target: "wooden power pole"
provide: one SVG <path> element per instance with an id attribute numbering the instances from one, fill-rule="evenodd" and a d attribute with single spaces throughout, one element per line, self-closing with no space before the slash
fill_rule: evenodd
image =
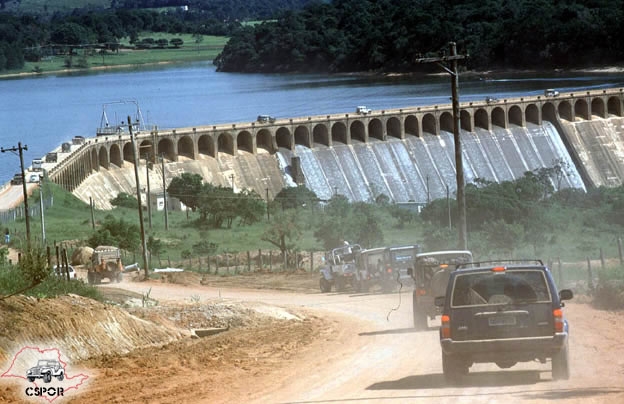
<path id="1" fill-rule="evenodd" d="M 460 129 L 459 92 L 459 84 L 458 61 L 466 59 L 469 55 L 458 55 L 455 41 L 449 43 L 450 52 L 450 56 L 444 56 L 428 58 L 420 58 L 416 59 L 416 63 L 436 63 L 451 75 L 452 104 L 453 118 L 453 128 L 455 155 L 457 195 L 458 212 L 459 216 L 458 225 L 458 247 L 463 250 L 467 250 L 467 231 L 466 218 L 465 195 L 465 187 Z"/>
<path id="2" fill-rule="evenodd" d="M 26 234 L 27 246 L 30 247 L 31 238 L 30 233 L 29 209 L 28 202 L 28 196 L 25 173 L 23 155 L 23 151 L 28 149 L 27 145 L 22 146 L 20 141 L 18 143 L 18 148 L 14 147 L 7 149 L 0 147 L 0 152 L 18 152 L 19 157 L 20 161 L 20 165 L 22 180 L 22 187 L 24 202 L 24 209 L 26 229 Z"/>
<path id="3" fill-rule="evenodd" d="M 142 252 L 144 268 L 145 280 L 148 280 L 148 268 L 147 249 L 145 235 L 145 231 L 142 208 L 141 194 L 138 168 L 139 162 L 138 149 L 137 149 L 135 136 L 133 133 L 131 119 L 129 115 L 127 118 L 133 152 L 134 164 L 136 187 L 138 206 L 138 211 L 140 223 L 140 227 L 142 248 Z"/>

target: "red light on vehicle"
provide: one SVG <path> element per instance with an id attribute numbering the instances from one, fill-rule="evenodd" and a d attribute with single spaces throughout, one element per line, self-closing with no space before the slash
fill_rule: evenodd
<path id="1" fill-rule="evenodd" d="M 505 272 L 506 268 L 507 267 L 501 266 L 499 267 L 494 267 L 490 270 L 493 272 Z"/>
<path id="2" fill-rule="evenodd" d="M 553 314 L 554 326 L 555 332 L 563 332 L 564 329 L 563 312 L 561 309 L 555 309 L 553 310 Z"/>
<path id="3" fill-rule="evenodd" d="M 427 293 L 426 289 L 421 288 L 417 288 L 416 291 L 417 295 L 419 296 L 423 296 L 427 294 Z"/>
<path id="4" fill-rule="evenodd" d="M 439 267 L 443 269 L 447 268 L 448 266 L 448 264 L 441 264 Z"/>
<path id="5" fill-rule="evenodd" d="M 446 315 L 442 315 L 441 320 L 441 329 L 440 327 L 442 339 L 443 338 L 450 338 L 451 336 L 450 320 L 450 316 Z"/>
<path id="6" fill-rule="evenodd" d="M 387 273 L 392 273 L 392 268 L 387 268 Z"/>

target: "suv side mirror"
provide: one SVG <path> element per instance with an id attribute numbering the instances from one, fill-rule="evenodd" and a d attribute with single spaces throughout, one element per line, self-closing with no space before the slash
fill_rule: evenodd
<path id="1" fill-rule="evenodd" d="M 445 303 L 446 297 L 444 296 L 437 296 L 436 298 L 435 296 L 434 302 L 435 306 L 439 307 L 443 307 Z"/>
<path id="2" fill-rule="evenodd" d="M 567 289 L 562 289 L 564 290 L 559 291 L 559 296 L 560 300 L 569 300 L 573 298 L 573 293 L 571 290 Z"/>

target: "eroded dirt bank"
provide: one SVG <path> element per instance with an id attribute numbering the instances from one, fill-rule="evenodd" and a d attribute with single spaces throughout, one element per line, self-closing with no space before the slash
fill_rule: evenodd
<path id="1" fill-rule="evenodd" d="M 71 301 L 71 296 L 55 299 L 64 309 L 89 308 L 73 316 L 93 320 L 92 327 L 118 313 L 130 326 L 155 327 L 143 329 L 140 341 L 162 335 L 171 340 L 125 353 L 122 349 L 71 362 L 91 376 L 88 387 L 57 402 L 127 403 L 132 402 L 167 403 L 225 403 L 346 402 L 483 403 L 599 403 L 624 402 L 624 313 L 596 310 L 580 298 L 565 308 L 571 326 L 570 355 L 572 375 L 569 381 L 552 381 L 549 364 L 529 363 L 502 370 L 493 365 L 475 365 L 461 386 L 447 386 L 442 375 L 439 345 L 434 323 L 428 332 L 415 332 L 411 325 L 411 290 L 390 294 L 319 293 L 314 288 L 314 275 L 265 274 L 261 277 L 231 277 L 210 279 L 198 277 L 170 280 L 175 282 L 126 282 L 100 288 L 113 300 L 125 303 L 125 308 Z M 0 327 L 15 325 L 15 330 L 2 331 L 2 343 L 22 341 L 30 324 L 46 321 L 51 301 L 20 298 L 18 303 L 2 307 Z M 0 378 L 0 403 L 24 401 L 23 390 Z M 224 332 L 201 340 L 188 337 L 191 328 L 212 327 L 230 327 Z M 54 336 L 65 327 L 75 334 L 78 328 L 70 328 L 71 321 L 49 320 L 58 324 Z M 137 303 L 148 289 L 153 300 L 150 308 Z M 26 322 L 20 310 L 33 312 Z M 50 337 L 47 332 L 39 331 L 38 335 Z M 272 283 L 283 290 L 270 289 Z"/>

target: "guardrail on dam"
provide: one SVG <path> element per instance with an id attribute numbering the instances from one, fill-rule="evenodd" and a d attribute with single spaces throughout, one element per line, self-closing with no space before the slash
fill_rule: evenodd
<path id="1" fill-rule="evenodd" d="M 354 114 L 339 114 L 281 119 L 266 123 L 247 122 L 140 132 L 135 135 L 141 158 L 146 155 L 151 159 L 161 155 L 167 161 L 178 161 L 182 158 L 194 160 L 203 157 L 217 158 L 219 152 L 235 156 L 242 152 L 257 154 L 259 149 L 275 154 L 279 148 L 295 153 L 298 145 L 314 150 L 340 145 L 351 145 L 396 139 L 421 138 L 440 135 L 441 131 L 453 132 L 452 104 L 430 106 L 374 111 L 366 115 Z M 624 88 L 616 88 L 596 91 L 589 91 L 560 94 L 556 96 L 533 96 L 475 102 L 460 103 L 460 119 L 462 136 L 468 136 L 479 128 L 488 131 L 500 128 L 526 127 L 528 122 L 539 126 L 544 121 L 549 121 L 558 127 L 558 122 L 600 119 L 623 117 L 624 103 Z M 64 157 L 48 170 L 48 178 L 72 192 L 88 176 L 101 170 L 113 167 L 123 167 L 125 162 L 134 163 L 130 134 L 122 133 L 85 139 L 79 147 Z"/>

